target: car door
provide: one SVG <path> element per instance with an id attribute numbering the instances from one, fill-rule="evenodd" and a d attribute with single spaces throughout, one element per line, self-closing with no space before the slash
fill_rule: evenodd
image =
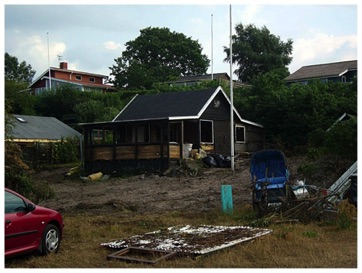
<path id="1" fill-rule="evenodd" d="M 6 252 L 15 250 L 24 251 L 37 247 L 38 241 L 37 243 L 38 231 L 39 227 L 31 212 L 28 211 L 27 205 L 25 201 L 20 197 L 9 192 L 5 191 L 5 215 L 4 213 L 5 221 L 5 250 Z"/>

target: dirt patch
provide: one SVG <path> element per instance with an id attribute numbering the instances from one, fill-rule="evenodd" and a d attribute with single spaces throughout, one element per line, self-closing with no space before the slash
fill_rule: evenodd
<path id="1" fill-rule="evenodd" d="M 241 159 L 235 162 L 235 170 L 234 174 L 229 168 L 204 168 L 194 176 L 187 173 L 180 174 L 169 174 L 165 176 L 158 174 L 143 174 L 127 178 L 111 177 L 107 180 L 101 181 L 82 180 L 81 178 L 68 178 L 64 175 L 69 171 L 69 168 L 62 168 L 51 171 L 46 171 L 34 174 L 34 180 L 48 183 L 55 193 L 54 197 L 39 203 L 39 204 L 64 212 L 78 211 L 87 212 L 98 212 L 103 213 L 115 211 L 126 213 L 132 211 L 139 213 L 161 213 L 171 211 L 206 212 L 221 209 L 221 185 L 232 185 L 233 207 L 240 207 L 246 204 L 252 204 L 251 199 L 249 159 Z M 297 169 L 303 158 L 295 158 L 287 160 L 291 173 L 291 180 L 298 176 Z"/>

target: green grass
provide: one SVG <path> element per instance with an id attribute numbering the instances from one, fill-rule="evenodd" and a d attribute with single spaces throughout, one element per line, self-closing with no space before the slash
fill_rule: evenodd
<path id="1" fill-rule="evenodd" d="M 297 223 L 284 223 L 274 224 L 270 222 L 268 228 L 274 231 L 270 234 L 259 238 L 253 241 L 241 244 L 195 258 L 191 257 L 178 257 L 165 261 L 161 261 L 153 265 L 136 263 L 131 263 L 116 259 L 107 259 L 108 255 L 117 251 L 101 246 L 99 244 L 177 225 L 201 225 L 248 225 L 257 219 L 250 207 L 234 209 L 234 213 L 230 216 L 217 211 L 203 214 L 194 214 L 176 211 L 161 215 L 151 214 L 138 214 L 134 212 L 112 211 L 108 213 L 93 215 L 91 211 L 85 213 L 69 212 L 63 213 L 65 225 L 63 241 L 59 253 L 47 256 L 27 255 L 5 261 L 5 268 L 357 268 L 357 221 L 353 222 L 349 229 L 340 229 L 337 224 L 318 222 L 305 224 Z"/>

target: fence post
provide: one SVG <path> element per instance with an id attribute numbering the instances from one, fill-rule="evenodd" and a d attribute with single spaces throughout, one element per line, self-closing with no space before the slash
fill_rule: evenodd
<path id="1" fill-rule="evenodd" d="M 232 192 L 232 186 L 230 185 L 222 185 L 221 188 L 221 194 L 222 208 L 223 212 L 229 214 L 229 215 L 233 213 L 233 209 Z"/>

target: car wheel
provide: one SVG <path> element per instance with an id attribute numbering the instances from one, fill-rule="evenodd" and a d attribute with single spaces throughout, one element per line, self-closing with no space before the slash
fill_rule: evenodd
<path id="1" fill-rule="evenodd" d="M 59 230 L 56 226 L 52 224 L 48 224 L 45 229 L 43 233 L 42 240 L 42 244 L 41 253 L 42 255 L 46 255 L 50 253 L 54 253 L 58 252 L 60 245 L 60 234 Z"/>

